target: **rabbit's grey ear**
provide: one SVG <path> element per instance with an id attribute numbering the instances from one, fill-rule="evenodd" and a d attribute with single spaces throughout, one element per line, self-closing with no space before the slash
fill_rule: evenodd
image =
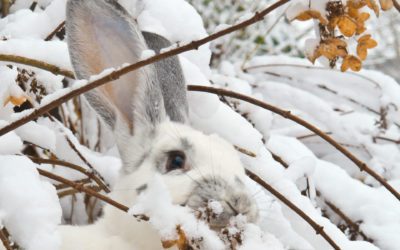
<path id="1" fill-rule="evenodd" d="M 72 63 L 77 77 L 81 79 L 87 79 L 92 75 L 100 73 L 105 69 L 113 67 L 118 67 L 125 63 L 131 64 L 139 61 L 142 53 L 147 47 L 143 37 L 135 22 L 123 8 L 114 0 L 69 0 L 67 4 L 67 16 L 66 27 L 68 39 L 68 44 Z M 121 121 L 124 128 L 130 128 L 130 132 L 134 132 L 137 127 L 144 123 L 145 126 L 156 125 L 166 117 L 161 88 L 153 65 L 149 65 L 123 76 L 119 79 L 95 89 L 86 95 L 88 101 L 110 127 L 115 129 L 116 124 Z"/>
<path id="2" fill-rule="evenodd" d="M 173 121 L 183 123 L 188 122 L 188 107 L 186 85 L 181 66 L 177 56 L 173 56 L 157 62 L 156 61 L 155 66 L 161 87 L 166 111 L 169 118 Z M 166 48 L 171 46 L 171 43 L 165 38 L 159 35 L 149 32 L 144 32 L 142 33 L 149 48 L 153 50 L 157 53 L 159 53 L 161 49 Z"/>

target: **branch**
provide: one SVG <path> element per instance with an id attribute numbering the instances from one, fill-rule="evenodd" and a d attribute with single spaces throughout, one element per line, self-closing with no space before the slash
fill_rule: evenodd
<path id="1" fill-rule="evenodd" d="M 0 240 L 5 248 L 7 250 L 14 250 L 14 247 L 13 249 L 12 244 L 9 239 L 8 233 L 6 231 L 5 227 L 1 227 L 3 228 L 0 228 Z"/>
<path id="2" fill-rule="evenodd" d="M 2 17 L 6 17 L 9 13 L 10 7 L 11 3 L 10 5 L 10 0 L 3 0 L 1 1 L 2 5 L 2 7 L 1 14 L 2 12 Z"/>
<path id="3" fill-rule="evenodd" d="M 272 194 L 296 213 L 306 221 L 316 232 L 316 234 L 320 234 L 334 249 L 338 250 L 342 249 L 331 239 L 329 235 L 327 235 L 322 226 L 318 224 L 304 212 L 298 207 L 290 201 L 283 195 L 271 186 L 268 184 L 258 176 L 252 172 L 248 170 L 246 170 L 246 174 L 254 181 L 270 192 Z"/>
<path id="4" fill-rule="evenodd" d="M 325 204 L 335 213 L 342 219 L 343 219 L 348 226 L 356 233 L 360 235 L 360 236 L 364 238 L 362 239 L 370 242 L 374 241 L 373 240 L 366 236 L 362 230 L 361 230 L 359 225 L 354 222 L 345 214 L 337 207 L 331 203 L 327 201 L 325 201 Z"/>
<path id="5" fill-rule="evenodd" d="M 50 41 L 63 27 L 64 29 L 65 23 L 65 21 L 64 21 L 58 25 L 45 39 L 45 41 Z"/>
<path id="6" fill-rule="evenodd" d="M 87 176 L 88 178 L 92 180 L 98 185 L 106 192 L 109 193 L 110 191 L 106 184 L 93 172 L 86 169 L 80 166 L 67 162 L 59 160 L 46 159 L 35 157 L 29 157 L 34 163 L 41 164 L 48 164 L 66 167 L 72 169 L 81 173 Z"/>
<path id="7" fill-rule="evenodd" d="M 394 7 L 398 10 L 396 11 L 399 11 L 400 13 L 400 3 L 396 0 L 392 0 L 393 2 Z"/>
<path id="8" fill-rule="evenodd" d="M 0 61 L 14 62 L 15 63 L 22 64 L 34 67 L 51 72 L 54 74 L 58 75 L 62 75 L 70 78 L 74 78 L 74 73 L 70 71 L 63 69 L 55 65 L 50 64 L 45 62 L 34 59 L 29 58 L 20 56 L 10 55 L 0 54 Z"/>
<path id="9" fill-rule="evenodd" d="M 175 56 L 184 52 L 197 49 L 201 46 L 212 41 L 235 31 L 243 29 L 250 25 L 260 21 L 268 14 L 274 10 L 287 3 L 292 0 L 280 0 L 260 12 L 256 12 L 253 17 L 244 21 L 199 40 L 195 41 L 183 46 L 172 49 L 149 58 L 119 69 L 114 71 L 111 73 L 81 87 L 74 89 L 70 92 L 39 108 L 34 110 L 24 117 L 4 127 L 0 131 L 0 136 L 1 136 L 35 119 L 73 98 L 107 83 L 115 80 L 128 73 L 145 66 L 170 57 Z"/>
<path id="10" fill-rule="evenodd" d="M 48 178 L 59 182 L 69 186 L 76 190 L 97 198 L 110 205 L 116 208 L 125 212 L 129 212 L 129 208 L 106 196 L 101 194 L 90 188 L 86 187 L 82 184 L 74 182 L 52 173 L 41 169 L 37 169 L 40 175 L 44 176 Z M 132 215 L 137 219 L 143 221 L 148 221 L 149 219 L 146 215 L 142 215 L 141 214 L 137 215 Z"/>
<path id="11" fill-rule="evenodd" d="M 203 92 L 212 93 L 218 95 L 226 96 L 244 101 L 250 103 L 268 110 L 281 116 L 285 118 L 293 121 L 308 129 L 316 134 L 333 146 L 338 150 L 359 167 L 360 171 L 364 171 L 367 173 L 380 183 L 389 191 L 400 201 L 400 193 L 395 190 L 386 180 L 368 166 L 367 164 L 360 160 L 349 151 L 338 143 L 331 137 L 313 125 L 304 120 L 299 117 L 292 115 L 290 111 L 284 110 L 269 104 L 245 95 L 235 92 L 223 89 L 204 86 L 190 85 L 187 88 L 191 91 Z"/>

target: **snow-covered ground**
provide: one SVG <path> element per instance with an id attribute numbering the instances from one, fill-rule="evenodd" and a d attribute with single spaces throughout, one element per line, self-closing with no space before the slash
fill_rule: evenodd
<path id="1" fill-rule="evenodd" d="M 206 133 L 216 133 L 235 145 L 254 153 L 256 157 L 241 154 L 242 160 L 248 169 L 256 173 L 319 224 L 341 249 L 360 250 L 378 249 L 397 250 L 400 245 L 400 202 L 387 190 L 329 144 L 302 126 L 271 112 L 241 101 L 229 98 L 221 99 L 211 94 L 189 92 L 190 122 L 194 127 Z M 197 50 L 179 55 L 187 83 L 191 85 L 203 85 L 224 88 L 248 95 L 287 110 L 309 122 L 332 137 L 389 182 L 400 193 L 400 85 L 392 78 L 377 71 L 366 70 L 356 73 L 339 71 L 312 65 L 307 60 L 285 56 L 254 56 L 243 66 L 241 61 L 223 60 L 217 68 L 210 69 L 211 51 L 208 44 Z M 117 180 L 121 163 L 111 135 L 84 103 L 76 100 L 63 105 L 61 115 L 64 123 L 43 117 L 0 137 L 0 224 L 5 226 L 15 241 L 24 249 L 57 249 L 60 243 L 57 227 L 58 223 L 87 224 L 97 217 L 102 205 L 81 194 L 68 195 L 57 198 L 64 189 L 51 184 L 59 184 L 39 176 L 36 169 L 40 168 L 74 181 L 84 179 L 86 175 L 63 167 L 33 163 L 26 155 L 33 155 L 50 159 L 58 159 L 89 168 L 87 162 L 95 168 L 112 187 Z M 30 8 L 32 0 L 16 0 L 10 15 L 0 20 L 0 54 L 28 57 L 55 65 L 66 70 L 72 70 L 66 44 L 61 34 L 48 41 L 43 41 L 65 18 L 65 0 L 41 0 L 33 12 Z M 299 216 L 269 193 L 249 179 L 247 185 L 256 198 L 261 215 L 257 224 L 246 224 L 238 226 L 242 231 L 243 243 L 239 249 L 277 249 L 320 250 L 331 249 L 328 243 Z M 50 101 L 68 91 L 66 84 L 74 87 L 74 81 L 37 68 L 0 61 L 0 126 L 5 126 L 23 115 L 14 111 L 12 100 L 26 97 L 35 106 L 39 106 L 41 97 L 46 96 L 41 103 Z M 192 6 L 183 0 L 157 0 L 137 1 L 119 0 L 121 4 L 137 19 L 141 29 L 157 33 L 174 42 L 188 42 L 207 36 L 201 17 Z M 221 243 L 205 225 L 199 222 L 185 209 L 172 204 L 157 178 L 147 194 L 153 199 L 144 197 L 131 210 L 137 212 L 147 212 L 159 221 L 154 225 L 167 225 L 171 221 L 161 222 L 166 217 L 187 223 L 188 234 L 205 236 L 208 249 L 221 249 Z M 170 208 L 164 210 L 151 207 L 152 201 L 157 207 Z M 146 51 L 143 56 L 152 56 Z"/>

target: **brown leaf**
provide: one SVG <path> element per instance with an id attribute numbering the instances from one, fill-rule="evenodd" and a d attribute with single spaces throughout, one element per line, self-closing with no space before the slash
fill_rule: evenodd
<path id="1" fill-rule="evenodd" d="M 344 72 L 348 70 L 349 68 L 354 71 L 360 71 L 362 67 L 362 63 L 360 59 L 357 57 L 353 55 L 347 55 L 343 60 L 343 62 L 341 67 L 341 71 Z"/>
<path id="2" fill-rule="evenodd" d="M 369 8 L 375 12 L 376 16 L 379 16 L 379 7 L 375 0 L 366 0 L 366 3 Z"/>
<path id="3" fill-rule="evenodd" d="M 3 105 L 5 106 L 9 103 L 11 102 L 14 106 L 19 106 L 23 104 L 28 99 L 24 96 L 9 96 L 6 100 Z"/>
<path id="4" fill-rule="evenodd" d="M 378 44 L 375 40 L 370 37 L 372 36 L 368 34 L 363 36 L 358 39 L 357 51 L 357 55 L 359 56 L 361 60 L 365 60 L 367 56 L 367 50 L 376 47 Z"/>
<path id="5" fill-rule="evenodd" d="M 351 18 L 348 16 L 341 16 L 340 18 L 339 16 L 338 27 L 339 29 L 344 36 L 349 37 L 353 36 L 356 32 L 357 26 L 356 22 Z"/>
<path id="6" fill-rule="evenodd" d="M 326 25 L 328 24 L 328 21 L 323 17 L 319 11 L 313 10 L 308 10 L 301 12 L 297 17 L 296 15 L 295 19 L 300 21 L 304 21 L 312 19 L 318 19 L 321 24 Z"/>
<path id="7" fill-rule="evenodd" d="M 176 240 L 172 240 L 162 241 L 162 245 L 164 249 L 165 249 L 171 248 L 175 246 L 179 249 L 177 250 L 184 250 L 188 249 L 187 246 L 187 240 L 186 236 L 184 232 L 181 228 L 180 226 L 177 227 L 178 239 Z"/>
<path id="8" fill-rule="evenodd" d="M 385 11 L 391 9 L 393 6 L 393 0 L 380 0 L 380 3 L 381 9 Z"/>

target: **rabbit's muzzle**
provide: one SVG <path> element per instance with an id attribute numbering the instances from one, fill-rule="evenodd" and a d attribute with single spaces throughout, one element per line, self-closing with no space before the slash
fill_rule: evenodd
<path id="1" fill-rule="evenodd" d="M 205 220 L 209 224 L 210 228 L 216 231 L 219 231 L 229 225 L 230 220 L 238 215 L 245 215 L 248 223 L 254 223 L 258 218 L 258 208 L 255 201 L 246 190 L 245 186 L 239 178 L 235 178 L 235 182 L 231 184 L 221 178 L 212 176 L 214 177 L 205 178 L 197 182 L 197 185 L 195 186 L 186 203 L 189 207 L 196 211 L 199 217 Z"/>

